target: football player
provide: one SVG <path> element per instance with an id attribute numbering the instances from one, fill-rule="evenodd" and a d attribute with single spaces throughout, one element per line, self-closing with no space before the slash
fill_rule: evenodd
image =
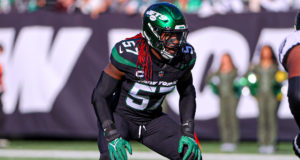
<path id="1" fill-rule="evenodd" d="M 285 69 L 288 73 L 288 83 L 289 84 L 288 91 L 288 98 L 290 109 L 298 126 L 299 129 L 300 125 L 300 62 L 299 64 L 300 56 L 300 12 L 299 12 L 296 17 L 295 28 L 296 31 L 287 36 L 282 43 L 279 50 L 279 61 L 281 62 Z M 300 158 L 300 134 L 297 134 L 293 142 L 293 147 L 296 155 Z"/>
<path id="2" fill-rule="evenodd" d="M 180 10 L 172 4 L 168 3 L 157 3 L 150 6 L 144 13 L 143 20 L 142 32 L 133 37 L 121 41 L 115 44 L 111 53 L 110 62 L 103 71 L 97 84 L 92 96 L 92 102 L 99 122 L 99 131 L 98 144 L 101 155 L 100 159 L 108 159 L 127 160 L 126 148 L 131 155 L 132 151 L 129 140 L 136 140 L 154 151 L 172 160 L 179 159 L 201 159 L 201 151 L 195 140 L 194 133 L 194 118 L 196 107 L 195 97 L 196 97 L 191 70 L 195 64 L 196 54 L 192 46 L 186 42 L 188 32 L 188 28 L 184 17 Z M 161 105 L 166 95 L 174 90 L 176 86 L 180 96 L 179 106 L 181 122 L 181 125 L 172 120 L 167 114 L 163 113 Z"/>

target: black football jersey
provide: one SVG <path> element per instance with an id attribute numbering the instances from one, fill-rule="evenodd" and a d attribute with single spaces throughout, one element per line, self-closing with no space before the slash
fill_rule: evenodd
<path id="1" fill-rule="evenodd" d="M 170 62 L 166 63 L 159 60 L 151 53 L 150 53 L 152 61 L 152 78 L 148 80 L 145 78 L 145 74 L 142 68 L 137 67 L 138 55 L 139 54 L 137 46 L 135 44 L 138 39 L 132 39 L 128 40 L 124 40 L 116 43 L 112 50 L 110 59 L 112 64 L 121 71 L 125 73 L 120 89 L 120 93 L 115 111 L 123 115 L 128 119 L 138 123 L 143 123 L 161 115 L 162 111 L 161 105 L 166 95 L 174 90 L 179 79 L 192 69 L 195 63 L 196 57 L 193 47 L 189 44 L 187 44 L 180 49 L 178 55 Z"/>

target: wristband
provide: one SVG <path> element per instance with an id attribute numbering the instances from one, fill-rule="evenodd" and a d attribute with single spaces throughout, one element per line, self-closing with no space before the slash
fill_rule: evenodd
<path id="1" fill-rule="evenodd" d="M 120 135 L 117 130 L 114 123 L 112 122 L 114 121 L 108 120 L 106 122 L 105 120 L 102 124 L 103 129 L 104 131 L 104 135 L 107 141 L 110 142 L 120 137 Z"/>
<path id="2" fill-rule="evenodd" d="M 194 121 L 192 120 L 188 120 L 184 122 L 183 122 L 181 126 L 181 128 L 183 135 L 193 138 L 194 138 Z"/>

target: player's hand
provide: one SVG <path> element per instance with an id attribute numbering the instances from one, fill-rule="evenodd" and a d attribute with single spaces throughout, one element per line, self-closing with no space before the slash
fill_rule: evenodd
<path id="1" fill-rule="evenodd" d="M 110 142 L 109 141 L 108 147 L 111 160 L 127 160 L 127 156 L 125 148 L 127 148 L 128 152 L 131 154 L 132 154 L 132 150 L 131 146 L 129 142 L 125 140 L 120 137 L 121 138 L 116 138 L 116 139 Z"/>
<path id="2" fill-rule="evenodd" d="M 194 160 L 196 160 L 197 157 L 197 160 L 201 160 L 201 151 L 198 145 L 194 139 L 187 136 L 182 136 L 179 142 L 178 152 L 181 153 L 182 153 L 184 145 L 187 145 L 188 148 L 183 158 L 183 160 L 189 159 L 188 158 L 189 156 L 193 154 L 194 156 Z"/>

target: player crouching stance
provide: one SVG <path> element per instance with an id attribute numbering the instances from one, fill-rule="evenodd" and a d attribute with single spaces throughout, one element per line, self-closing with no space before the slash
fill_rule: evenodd
<path id="1" fill-rule="evenodd" d="M 196 107 L 195 97 L 196 97 L 191 70 L 195 64 L 196 54 L 192 46 L 186 42 L 188 31 L 184 16 L 177 7 L 169 3 L 158 3 L 151 6 L 145 11 L 143 19 L 143 28 L 141 33 L 131 38 L 116 43 L 111 52 L 110 62 L 102 73 L 96 87 L 93 92 L 92 101 L 99 123 L 99 131 L 98 144 L 101 155 L 100 159 L 108 159 L 127 160 L 126 148 L 131 155 L 132 151 L 129 140 L 136 140 L 154 151 L 172 160 L 182 159 L 201 159 L 201 152 L 195 140 L 194 133 L 194 118 Z M 181 125 L 178 124 L 162 111 L 161 105 L 166 95 L 174 90 L 176 86 L 180 96 L 180 111 Z"/>

